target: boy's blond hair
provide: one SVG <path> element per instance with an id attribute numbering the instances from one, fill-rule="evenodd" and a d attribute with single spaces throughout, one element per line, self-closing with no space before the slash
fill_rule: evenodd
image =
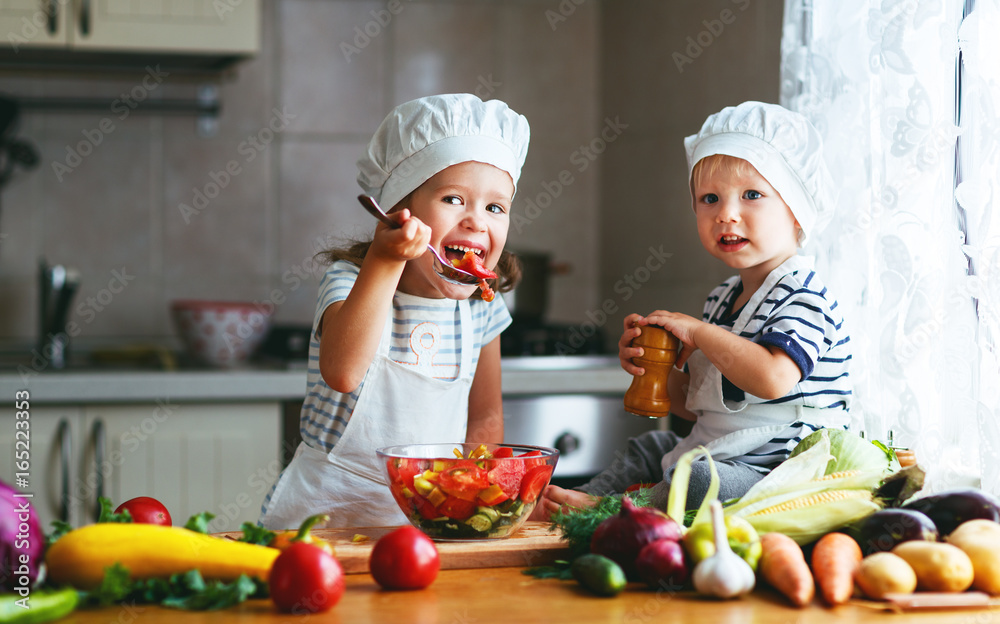
<path id="1" fill-rule="evenodd" d="M 692 170 L 690 185 L 692 196 L 694 196 L 694 189 L 704 181 L 720 174 L 736 176 L 742 176 L 750 174 L 759 174 L 752 164 L 742 158 L 721 154 L 713 154 L 698 161 Z"/>

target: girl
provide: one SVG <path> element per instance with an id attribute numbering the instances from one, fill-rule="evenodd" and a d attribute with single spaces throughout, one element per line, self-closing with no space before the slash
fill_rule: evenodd
<path id="1" fill-rule="evenodd" d="M 499 334 L 512 320 L 501 298 L 489 303 L 478 296 L 476 286 L 455 285 L 438 277 L 427 244 L 453 260 L 471 251 L 499 276 L 498 291 L 510 290 L 519 276 L 516 259 L 504 251 L 513 196 L 528 147 L 529 129 L 526 119 L 498 101 L 484 102 L 469 94 L 424 97 L 397 107 L 384 119 L 359 163 L 359 185 L 389 211 L 399 228 L 379 224 L 371 241 L 327 252 L 332 264 L 322 280 L 309 355 L 308 391 L 299 422 L 303 442 L 265 501 L 259 524 L 270 529 L 294 529 L 310 514 L 329 513 L 328 527 L 400 525 L 407 521 L 390 494 L 374 450 L 389 445 L 434 442 L 503 442 Z"/>

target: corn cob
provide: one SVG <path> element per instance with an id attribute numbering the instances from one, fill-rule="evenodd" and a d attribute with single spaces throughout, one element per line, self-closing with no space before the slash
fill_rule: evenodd
<path id="1" fill-rule="evenodd" d="M 871 491 L 857 489 L 829 491 L 762 509 L 744 517 L 759 533 L 778 532 L 787 535 L 801 545 L 809 543 L 828 533 L 867 516 L 882 508 L 873 499 Z"/>
<path id="2" fill-rule="evenodd" d="M 871 501 L 871 492 L 863 490 L 829 490 L 806 497 L 794 499 L 777 505 L 770 506 L 750 514 L 747 518 L 754 518 L 789 511 L 813 507 L 821 504 L 832 503 L 850 498 L 864 498 Z"/>

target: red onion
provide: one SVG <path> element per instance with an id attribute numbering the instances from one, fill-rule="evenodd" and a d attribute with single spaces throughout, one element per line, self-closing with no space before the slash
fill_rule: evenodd
<path id="1" fill-rule="evenodd" d="M 636 567 L 639 577 L 652 589 L 672 589 L 679 590 L 689 577 L 689 570 L 685 560 L 684 550 L 680 543 L 671 539 L 659 539 L 644 546 L 637 557 Z"/>
<path id="2" fill-rule="evenodd" d="M 16 591 L 24 597 L 34 584 L 39 572 L 45 544 L 42 530 L 34 509 L 28 502 L 28 498 L 15 496 L 16 492 L 10 485 L 0 481 L 0 591 Z"/>
<path id="3" fill-rule="evenodd" d="M 590 546 L 591 552 L 603 555 L 619 564 L 630 579 L 639 579 L 635 562 L 643 546 L 660 539 L 666 539 L 678 542 L 682 536 L 678 524 L 663 512 L 656 509 L 636 507 L 627 496 L 623 496 L 621 512 L 603 521 L 597 528 L 592 537 Z"/>

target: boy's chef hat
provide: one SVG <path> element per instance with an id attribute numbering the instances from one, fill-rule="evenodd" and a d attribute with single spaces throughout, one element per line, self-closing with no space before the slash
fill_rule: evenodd
<path id="1" fill-rule="evenodd" d="M 694 166 L 703 158 L 717 154 L 728 155 L 746 160 L 775 188 L 789 207 L 802 229 L 799 239 L 799 246 L 805 245 L 809 234 L 820 230 L 832 215 L 836 199 L 833 181 L 823 158 L 821 136 L 814 126 L 802 115 L 777 105 L 751 101 L 725 108 L 707 119 L 698 134 L 687 137 L 684 142 L 687 156 L 689 183 Z"/>
<path id="2" fill-rule="evenodd" d="M 399 105 L 385 118 L 370 141 L 365 155 L 358 162 L 358 184 L 388 210 L 434 175 L 450 166 L 470 160 L 494 166 L 508 173 L 516 187 L 528 148 L 529 126 L 525 117 L 516 113 L 500 100 L 483 101 L 471 94 L 449 94 L 425 97 Z"/>

